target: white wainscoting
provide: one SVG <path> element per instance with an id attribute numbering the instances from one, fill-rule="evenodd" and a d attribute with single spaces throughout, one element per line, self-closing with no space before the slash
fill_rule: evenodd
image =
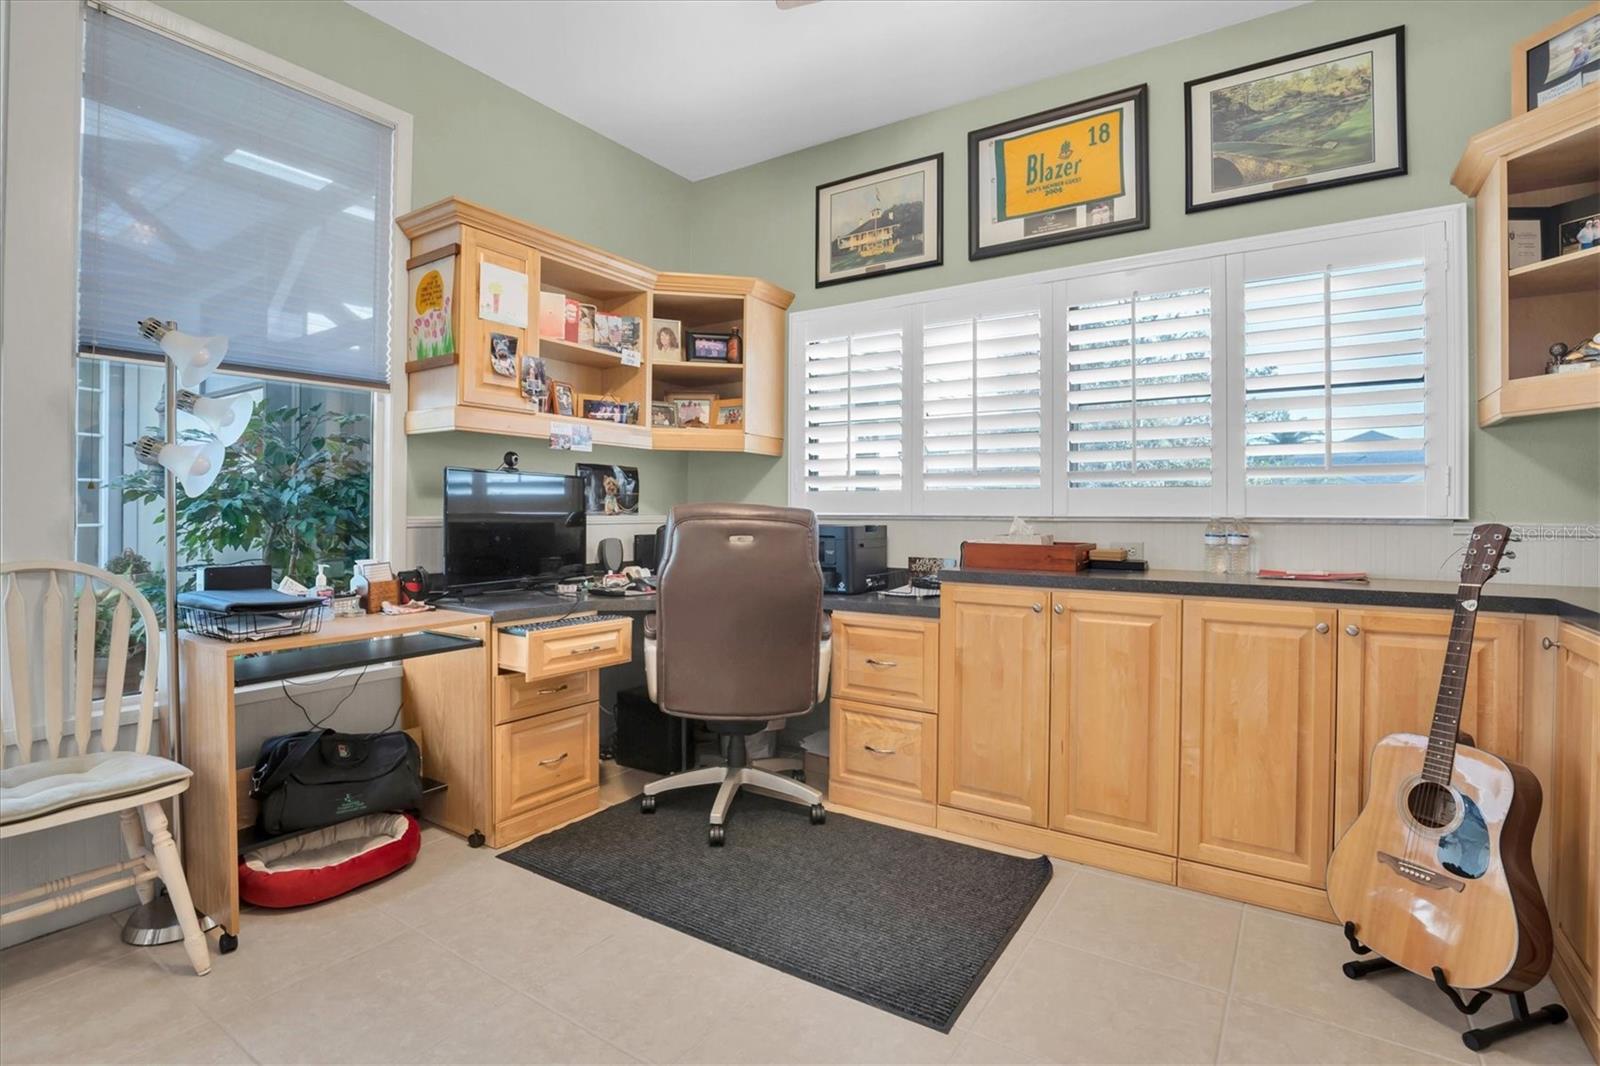
<path id="1" fill-rule="evenodd" d="M 658 514 L 606 515 L 587 515 L 587 537 L 586 556 L 589 563 L 596 562 L 599 541 L 613 536 L 623 542 L 624 558 L 631 561 L 633 553 L 633 537 L 637 534 L 650 534 L 666 522 L 666 516 Z M 442 518 L 438 516 L 409 516 L 407 522 L 406 553 L 402 568 L 421 565 L 434 575 L 443 572 Z"/>

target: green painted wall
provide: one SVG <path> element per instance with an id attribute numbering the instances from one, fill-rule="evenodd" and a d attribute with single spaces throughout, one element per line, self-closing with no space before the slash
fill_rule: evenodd
<path id="1" fill-rule="evenodd" d="M 797 293 L 794 311 L 1373 215 L 1463 202 L 1448 180 L 1469 135 L 1509 117 L 1509 45 L 1577 7 L 1573 0 L 1520 0 L 1516 3 L 1323 1 L 866 132 L 697 183 L 693 187 L 689 261 L 692 269 L 761 275 Z M 1184 214 L 1183 82 L 1397 24 L 1405 24 L 1409 173 L 1402 177 L 1192 215 Z M 966 135 L 973 129 L 1140 83 L 1150 85 L 1151 226 L 1148 230 L 976 262 L 967 259 Z M 818 290 L 813 283 L 814 188 L 821 183 L 939 151 L 945 153 L 944 266 Z M 1471 434 L 1471 495 L 1473 516 L 1555 521 L 1593 521 L 1600 517 L 1600 412 L 1538 418 Z M 785 461 L 749 456 L 697 456 L 689 468 L 689 498 L 782 502 L 786 492 Z"/>
<path id="2" fill-rule="evenodd" d="M 412 204 L 417 207 L 455 194 L 652 265 L 684 268 L 692 183 L 346 4 L 321 0 L 160 0 L 174 12 L 404 110 L 413 116 Z M 666 508 L 684 497 L 688 459 L 685 455 L 599 448 L 593 456 L 552 453 L 542 441 L 461 433 L 411 438 L 408 449 L 408 514 L 438 515 L 444 465 L 497 466 L 505 449 L 518 450 L 524 469 L 569 473 L 575 460 L 613 461 L 639 467 L 646 509 Z"/>

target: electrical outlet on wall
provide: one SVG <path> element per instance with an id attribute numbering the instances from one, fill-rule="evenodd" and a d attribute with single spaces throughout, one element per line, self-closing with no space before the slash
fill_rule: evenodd
<path id="1" fill-rule="evenodd" d="M 1126 549 L 1129 561 L 1137 560 L 1141 561 L 1145 559 L 1145 548 L 1143 542 L 1111 542 L 1101 546 L 1108 549 Z"/>

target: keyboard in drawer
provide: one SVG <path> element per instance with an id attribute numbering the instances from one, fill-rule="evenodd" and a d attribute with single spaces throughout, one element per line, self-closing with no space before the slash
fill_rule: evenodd
<path id="1" fill-rule="evenodd" d="M 534 623 L 523 626 L 508 626 L 497 629 L 496 642 L 499 671 L 522 674 L 528 682 L 559 677 L 576 672 L 629 662 L 632 657 L 632 620 L 624 616 L 596 616 L 591 622 L 573 618 L 558 625 Z"/>
<path id="2" fill-rule="evenodd" d="M 596 701 L 599 697 L 598 671 L 586 670 L 566 675 L 530 681 L 516 674 L 502 673 L 496 677 L 494 685 L 494 724 L 503 724 L 581 703 Z"/>
<path id="3" fill-rule="evenodd" d="M 935 800 L 937 720 L 926 713 L 858 704 L 834 698 L 831 728 L 830 789 L 843 785 L 929 805 Z"/>
<path id="4" fill-rule="evenodd" d="M 938 649 L 938 624 L 931 621 L 835 611 L 833 618 L 833 694 L 838 697 L 931 712 L 937 709 Z"/>

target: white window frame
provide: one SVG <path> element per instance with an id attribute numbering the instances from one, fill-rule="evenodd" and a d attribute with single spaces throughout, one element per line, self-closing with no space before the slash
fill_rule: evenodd
<path id="1" fill-rule="evenodd" d="M 1455 204 L 1249 237 L 789 313 L 789 441 L 797 443 L 803 430 L 805 338 L 840 331 L 844 323 L 881 322 L 897 313 L 905 324 L 905 480 L 902 493 L 848 500 L 850 493 L 806 494 L 798 446 L 789 452 L 789 502 L 828 515 L 935 518 L 972 516 L 1185 518 L 1224 513 L 1263 518 L 1342 518 L 1460 520 L 1468 516 L 1468 435 L 1470 431 L 1466 207 Z M 1443 305 L 1429 314 L 1440 330 L 1428 339 L 1429 470 L 1425 505 L 1419 512 L 1374 514 L 1368 489 L 1326 485 L 1320 501 L 1307 494 L 1268 509 L 1247 510 L 1243 474 L 1243 325 L 1236 295 L 1242 290 L 1242 254 L 1332 239 L 1385 233 L 1398 228 L 1437 227 L 1444 277 L 1435 290 Z M 1210 259 L 1213 280 L 1213 413 L 1214 481 L 1206 504 L 1180 503 L 1165 493 L 1190 490 L 1135 490 L 1142 498 L 1123 501 L 1126 506 L 1068 504 L 1065 475 L 1065 334 L 1059 323 L 1072 282 L 1118 272 L 1146 271 Z M 930 510 L 945 493 L 925 494 L 921 491 L 921 327 L 925 304 L 977 302 L 1031 286 L 1048 289 L 1042 300 L 1050 318 L 1043 333 L 1051 355 L 1048 371 L 1051 411 L 1044 428 L 1051 447 L 1045 463 L 1053 488 L 1047 496 L 1048 514 L 1005 502 L 971 501 L 973 508 Z"/>

